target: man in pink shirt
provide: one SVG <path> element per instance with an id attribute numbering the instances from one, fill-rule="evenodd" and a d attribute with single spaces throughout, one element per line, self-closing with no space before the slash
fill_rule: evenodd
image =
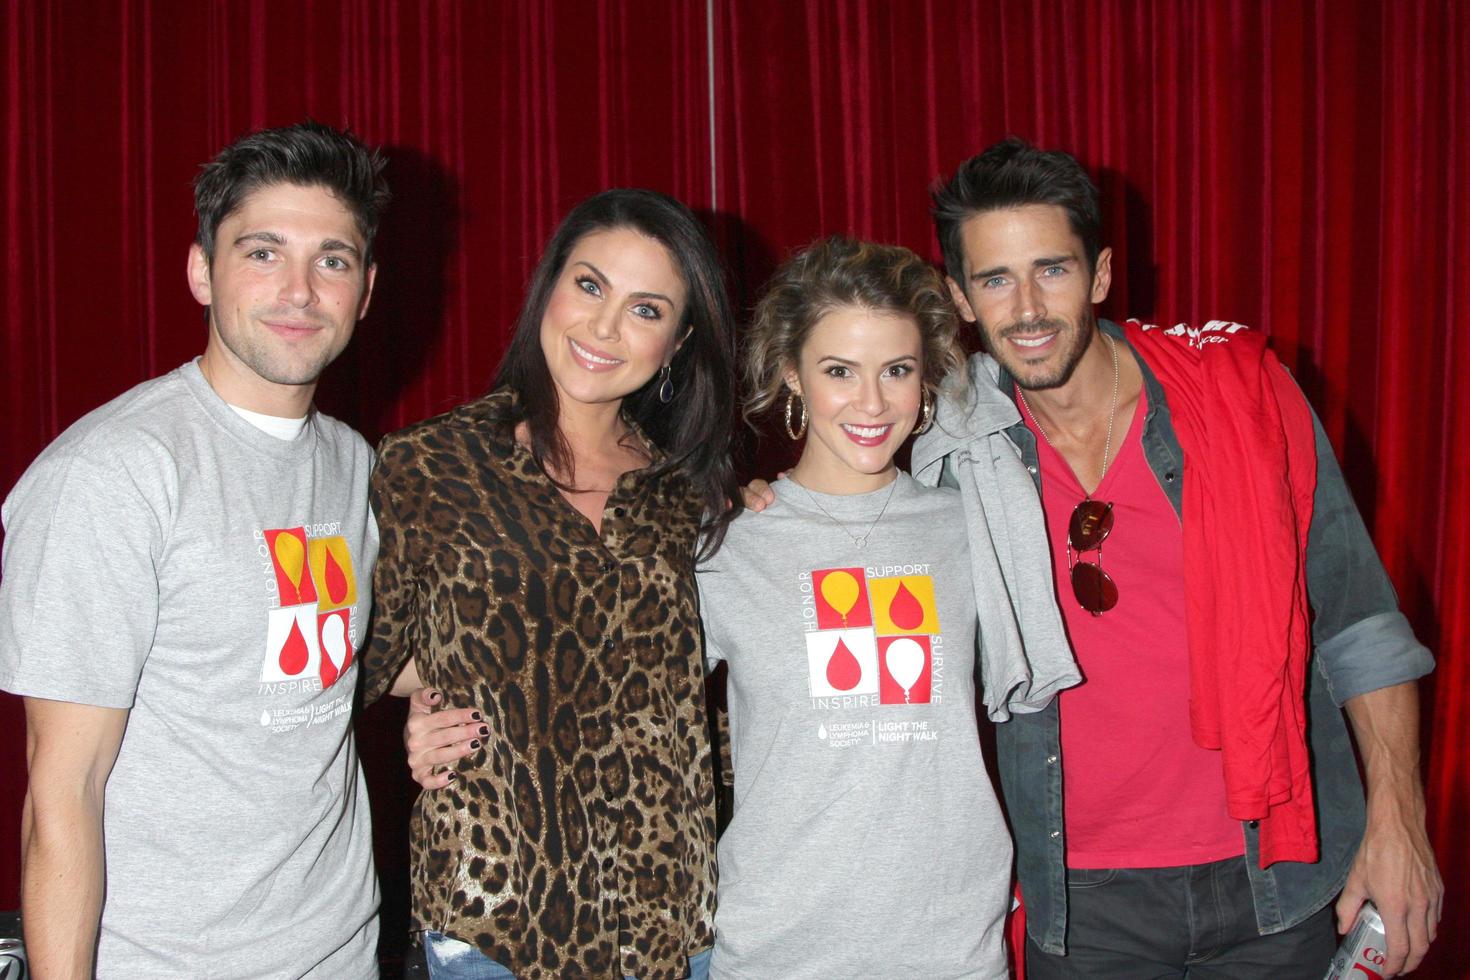
<path id="1" fill-rule="evenodd" d="M 1349 927 L 1365 899 L 1377 904 L 1387 927 L 1387 974 L 1417 967 L 1435 934 L 1443 888 L 1427 838 L 1419 771 L 1417 678 L 1432 669 L 1431 655 L 1413 637 L 1345 485 L 1326 436 L 1274 357 L 1235 324 L 1152 332 L 1099 320 L 1093 311 L 1111 285 L 1111 249 L 1103 248 L 1096 189 L 1074 158 L 1011 139 L 970 159 L 934 195 L 934 214 L 954 300 L 985 341 L 971 376 L 992 378 L 1017 403 L 1017 421 L 1007 432 L 1038 483 L 1053 553 L 1058 599 L 1085 681 L 1038 714 L 1018 716 L 998 728 L 1000 767 L 1028 920 L 1028 975 L 1035 977 L 1319 977 L 1326 968 L 1338 931 Z M 971 459 L 963 419 L 945 418 L 943 402 L 935 424 L 914 449 L 914 470 L 943 457 L 941 481 L 962 488 Z M 1346 711 L 1368 776 L 1366 808 L 1343 718 Z M 1252 499 L 1257 479 L 1282 491 L 1270 501 Z M 1302 452 L 1306 466 L 1286 467 L 1283 449 Z"/>

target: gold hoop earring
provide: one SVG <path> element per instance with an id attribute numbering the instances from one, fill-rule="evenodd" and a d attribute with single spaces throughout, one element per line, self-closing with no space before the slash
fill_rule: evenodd
<path id="1" fill-rule="evenodd" d="M 805 402 L 794 392 L 790 392 L 785 409 L 785 428 L 788 435 L 793 441 L 800 440 L 807 430 L 808 418 Z M 801 411 L 799 428 L 794 431 L 792 426 L 793 404 L 799 402 L 801 406 Z"/>
<path id="2" fill-rule="evenodd" d="M 933 400 L 926 386 L 922 389 L 921 400 L 921 422 L 912 432 L 916 435 L 920 435 L 926 432 L 931 427 L 934 407 Z"/>

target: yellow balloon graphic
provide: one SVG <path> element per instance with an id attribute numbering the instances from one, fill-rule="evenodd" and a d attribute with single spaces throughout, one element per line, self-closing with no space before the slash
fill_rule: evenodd
<path id="1" fill-rule="evenodd" d="M 289 533 L 280 533 L 275 537 L 274 550 L 277 561 L 293 585 L 299 590 L 301 585 L 301 579 L 304 568 L 305 550 L 299 539 Z"/>
<path id="2" fill-rule="evenodd" d="M 856 579 L 847 571 L 834 571 L 823 578 L 820 588 L 823 597 L 828 603 L 842 618 L 845 625 L 848 615 L 859 597 L 859 588 Z"/>

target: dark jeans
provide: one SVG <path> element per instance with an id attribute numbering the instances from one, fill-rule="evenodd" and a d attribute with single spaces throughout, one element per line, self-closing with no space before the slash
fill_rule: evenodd
<path id="1" fill-rule="evenodd" d="M 1203 865 L 1153 869 L 1068 870 L 1067 956 L 1049 955 L 1028 939 L 1025 964 L 1028 980 L 1067 980 L 1071 978 L 1196 978 L 1284 980 L 1320 980 L 1338 944 L 1330 905 L 1283 933 L 1259 935 L 1243 856 Z"/>

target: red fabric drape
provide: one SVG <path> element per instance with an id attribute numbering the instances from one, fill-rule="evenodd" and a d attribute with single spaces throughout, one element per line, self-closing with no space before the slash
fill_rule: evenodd
<path id="1" fill-rule="evenodd" d="M 1457 809 L 1470 802 L 1466 776 L 1470 519 L 1470 477 L 1456 459 L 1455 435 L 1470 429 L 1470 397 L 1454 375 L 1470 365 L 1456 315 L 1470 307 L 1470 158 L 1470 13 L 1463 4 L 1425 0 L 1290 0 L 1278 3 L 1075 0 L 717 0 L 707 5 L 676 0 L 470 4 L 428 0 L 348 0 L 335 4 L 161 0 L 4 0 L 4 25 L 3 379 L 0 395 L 0 494 L 54 435 L 88 409 L 202 349 L 200 315 L 183 287 L 183 255 L 193 232 L 187 184 L 199 162 L 242 130 L 312 115 L 388 145 L 398 203 L 382 234 L 379 294 L 348 355 L 330 370 L 320 401 L 372 437 L 481 391 L 503 346 L 530 264 L 558 216 L 576 199 L 609 184 L 649 184 L 708 210 L 744 298 L 787 252 L 822 234 L 846 230 L 935 253 L 926 207 L 930 180 L 1008 132 L 1072 150 L 1100 176 L 1117 275 L 1108 312 L 1162 322 L 1224 318 L 1261 326 L 1322 415 L 1408 614 L 1440 662 L 1423 692 L 1431 831 L 1452 892 L 1442 936 L 1423 976 L 1453 976 L 1470 953 L 1470 922 L 1452 887 L 1470 871 L 1470 849 L 1450 832 Z M 403 788 L 391 709 L 373 711 L 362 722 L 388 898 L 402 881 Z M 23 720 L 16 700 L 0 696 L 0 908 L 16 904 L 18 816 L 24 785 Z"/>

